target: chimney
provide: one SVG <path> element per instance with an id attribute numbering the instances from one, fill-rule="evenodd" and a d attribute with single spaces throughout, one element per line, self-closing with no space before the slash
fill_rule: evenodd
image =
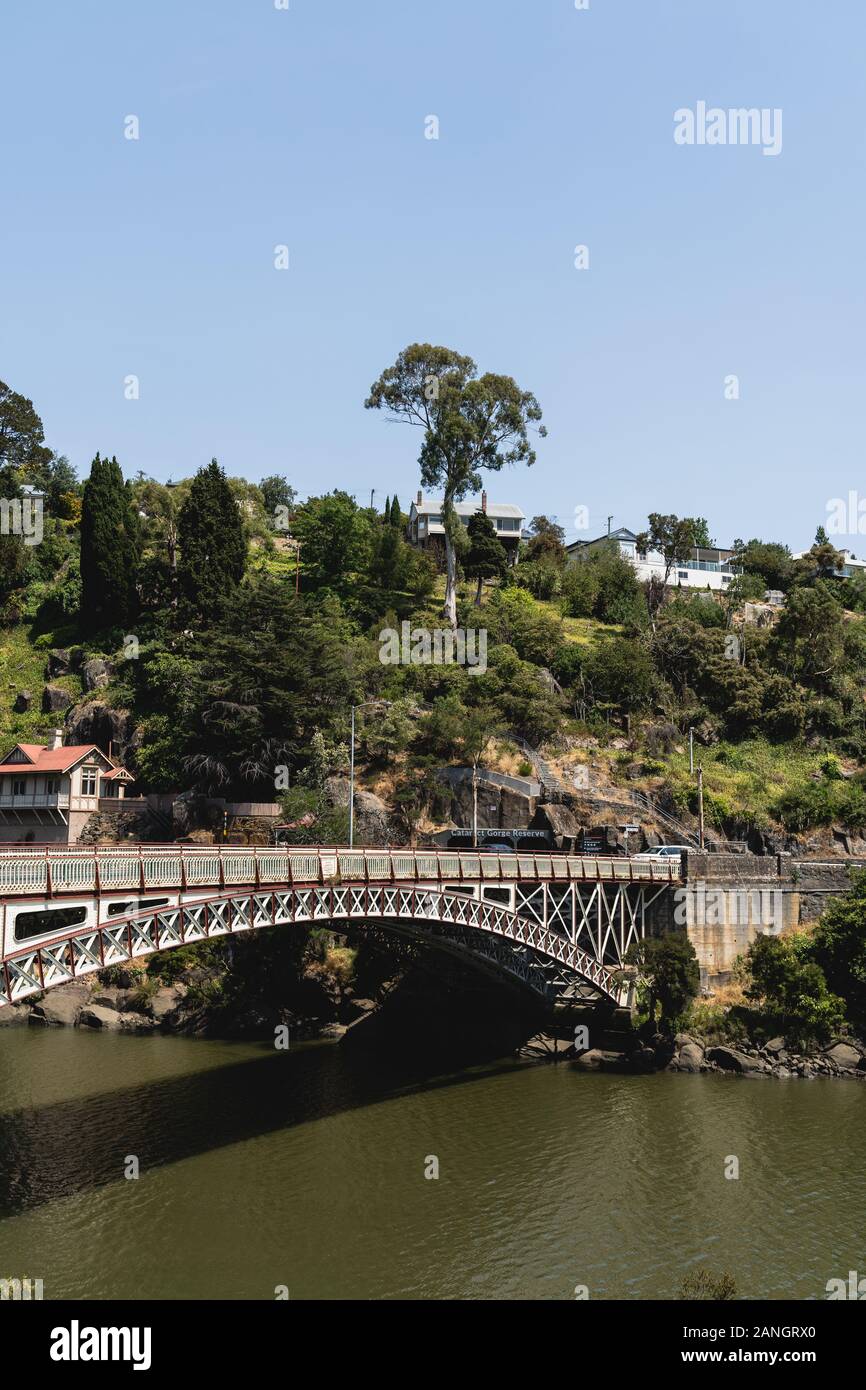
<path id="1" fill-rule="evenodd" d="M 423 493 L 421 489 L 417 490 L 417 496 L 416 505 L 420 506 L 423 502 Z"/>
<path id="2" fill-rule="evenodd" d="M 482 491 L 481 498 L 481 507 L 482 513 L 486 514 L 487 510 L 487 496 L 486 491 Z"/>
<path id="3" fill-rule="evenodd" d="M 52 736 L 51 751 L 54 751 L 62 747 L 63 739 L 62 730 L 59 728 L 54 728 Z"/>

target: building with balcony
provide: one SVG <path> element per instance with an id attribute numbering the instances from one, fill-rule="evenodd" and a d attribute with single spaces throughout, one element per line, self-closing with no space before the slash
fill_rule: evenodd
<path id="1" fill-rule="evenodd" d="M 667 587 L 722 592 L 726 590 L 739 571 L 735 561 L 734 550 L 715 547 L 694 547 L 688 559 L 673 566 L 667 578 Z M 613 545 L 635 570 L 638 580 L 642 582 L 652 578 L 665 579 L 665 560 L 661 554 L 653 551 L 644 552 L 638 551 L 636 534 L 622 527 L 593 540 L 576 542 L 566 547 L 571 562 L 581 563 L 600 547 Z"/>
<path id="2" fill-rule="evenodd" d="M 483 490 L 481 498 L 455 504 L 454 509 L 461 523 L 466 526 L 470 517 L 480 511 L 485 513 L 493 523 L 498 538 L 504 546 L 510 563 L 516 563 L 525 515 L 515 504 L 489 503 L 487 495 Z M 425 499 L 421 490 L 409 509 L 408 538 L 413 545 L 444 555 L 444 527 L 442 518 L 443 498 Z"/>
<path id="3" fill-rule="evenodd" d="M 63 746 L 61 730 L 57 729 L 50 745 L 18 744 L 0 761 L 0 844 L 19 843 L 76 844 L 91 814 L 107 807 L 116 807 L 125 796 L 127 788 L 134 780 L 129 772 L 118 765 L 95 745 Z"/>
<path id="4" fill-rule="evenodd" d="M 866 560 L 859 558 L 849 549 L 843 548 L 838 551 L 842 559 L 842 564 L 835 572 L 834 577 L 841 579 L 850 578 L 866 574 Z M 795 552 L 793 558 L 798 561 L 805 558 L 811 553 L 808 551 Z"/>

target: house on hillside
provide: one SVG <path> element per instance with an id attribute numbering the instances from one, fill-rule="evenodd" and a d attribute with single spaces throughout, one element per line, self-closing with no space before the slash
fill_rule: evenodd
<path id="1" fill-rule="evenodd" d="M 484 512 L 494 524 L 497 536 L 505 548 L 510 563 L 516 563 L 525 515 L 517 505 L 504 503 L 489 503 L 486 491 L 482 491 L 480 500 L 473 499 L 455 504 L 455 511 L 463 526 L 467 525 L 469 518 L 480 511 Z M 410 507 L 408 527 L 408 540 L 416 547 L 444 555 L 444 528 L 442 520 L 443 498 L 425 498 L 420 489 Z"/>
<path id="2" fill-rule="evenodd" d="M 50 745 L 18 743 L 0 762 L 0 844 L 21 843 L 76 844 L 89 817 L 109 803 L 114 806 L 125 797 L 127 788 L 134 780 L 131 774 L 112 760 L 94 744 L 63 746 L 61 730 L 56 729 Z"/>
<path id="3" fill-rule="evenodd" d="M 839 553 L 843 562 L 840 568 L 836 570 L 834 577 L 841 579 L 866 574 L 866 560 L 859 558 L 851 551 L 847 549 L 841 549 Z M 799 560 L 807 557 L 811 553 L 808 551 L 795 552 L 793 558 Z"/>
<path id="4" fill-rule="evenodd" d="M 734 550 L 716 547 L 694 547 L 688 559 L 673 566 L 667 580 L 668 587 L 724 592 L 738 573 Z M 621 527 L 591 541 L 577 541 L 566 547 L 570 563 L 579 563 L 584 561 L 600 548 L 613 545 L 634 568 L 638 580 L 642 582 L 652 578 L 665 579 L 665 559 L 658 551 L 640 552 L 637 547 L 637 535 L 626 528 Z"/>

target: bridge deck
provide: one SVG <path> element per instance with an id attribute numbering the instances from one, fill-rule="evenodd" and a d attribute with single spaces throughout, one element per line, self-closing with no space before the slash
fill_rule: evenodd
<path id="1" fill-rule="evenodd" d="M 671 883 L 681 881 L 680 864 L 607 857 L 591 857 L 528 853 L 481 854 L 471 851 L 383 849 L 349 850 L 337 847 L 241 847 L 140 845 L 119 847 L 37 849 L 16 847 L 0 850 L 0 897 L 10 897 L 167 888 L 209 888 L 247 885 L 412 882 L 498 882 L 524 879 L 533 881 Z"/>

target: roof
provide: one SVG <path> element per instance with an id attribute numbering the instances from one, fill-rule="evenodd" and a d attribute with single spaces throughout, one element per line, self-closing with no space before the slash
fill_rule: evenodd
<path id="1" fill-rule="evenodd" d="M 517 505 L 504 503 L 492 503 L 488 501 L 486 509 L 487 515 L 520 519 L 525 519 L 525 514 Z M 444 503 L 444 498 L 424 499 L 421 503 L 413 502 L 411 507 L 420 515 L 436 515 L 441 514 Z M 481 498 L 476 498 L 471 501 L 454 503 L 454 510 L 459 516 L 468 517 L 482 511 Z"/>
<path id="2" fill-rule="evenodd" d="M 15 774 L 19 775 L 23 772 L 66 772 L 85 757 L 94 754 L 108 763 L 108 758 L 95 744 L 85 745 L 73 745 L 52 749 L 41 745 L 17 744 L 0 763 L 0 774 Z M 24 752 L 28 759 L 27 763 L 9 763 L 9 758 L 18 750 Z"/>
<path id="3" fill-rule="evenodd" d="M 619 540 L 635 542 L 637 538 L 636 534 L 624 527 L 620 527 L 610 532 L 606 533 L 591 540 L 585 540 L 581 539 L 570 544 L 566 549 L 576 549 L 582 546 L 594 545 L 601 541 L 610 540 Z"/>

